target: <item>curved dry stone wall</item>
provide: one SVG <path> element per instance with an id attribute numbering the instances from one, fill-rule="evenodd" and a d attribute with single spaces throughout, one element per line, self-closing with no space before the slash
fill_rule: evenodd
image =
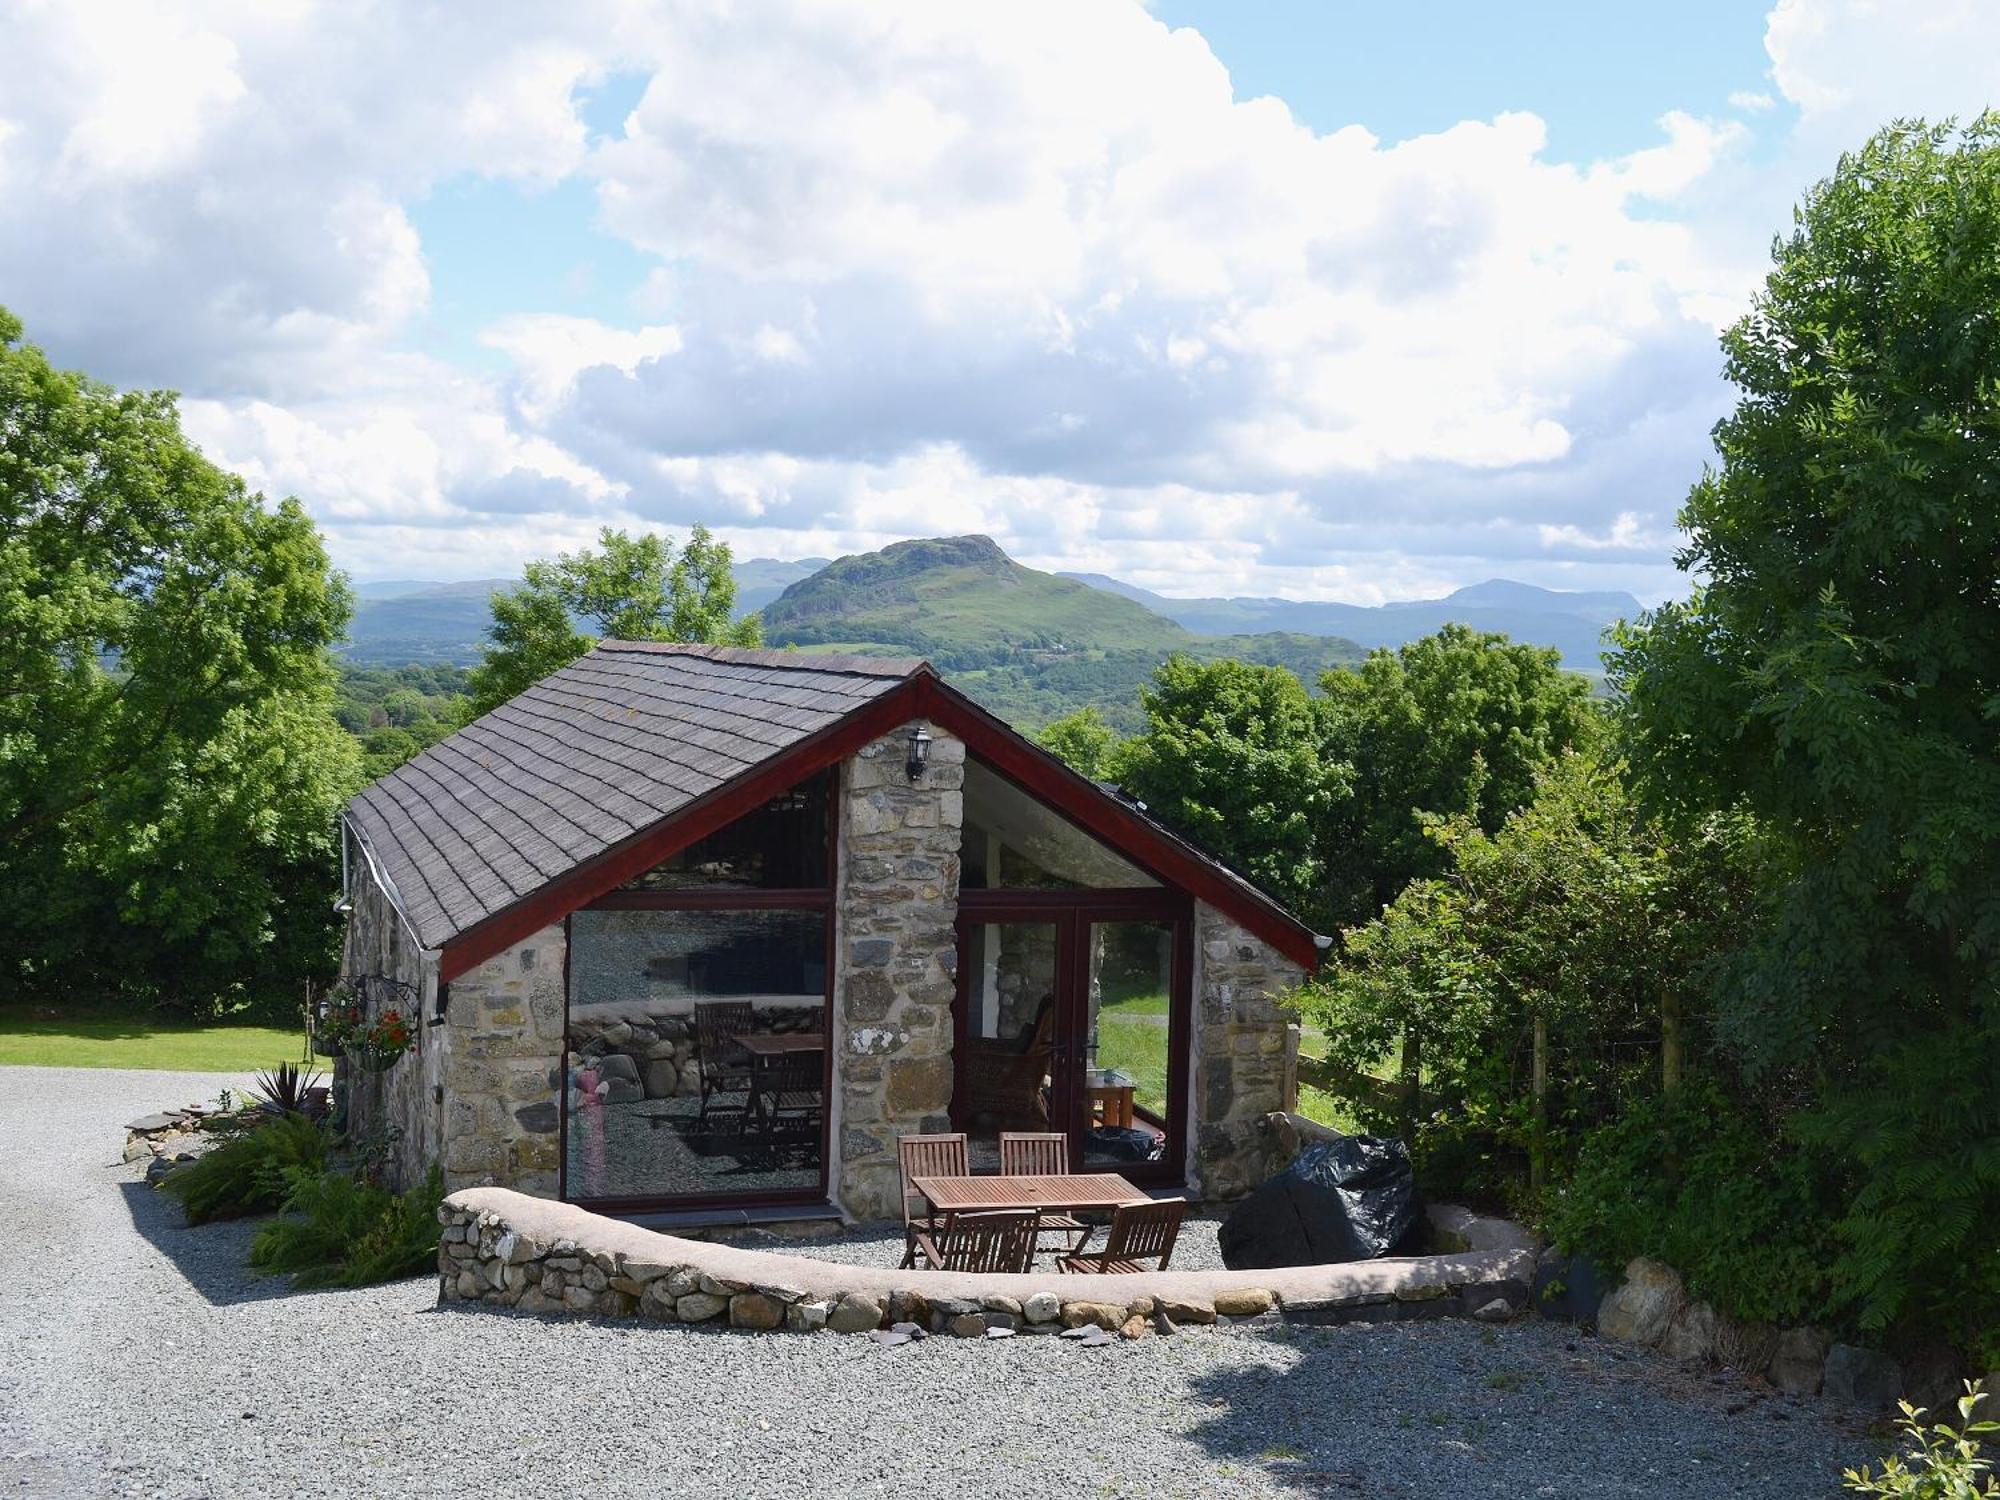
<path id="1" fill-rule="evenodd" d="M 441 1205 L 440 1301 L 485 1303 L 530 1312 L 691 1323 L 723 1322 L 740 1329 L 1005 1337 L 1021 1334 L 1118 1334 L 1133 1339 L 1190 1325 L 1260 1318 L 1316 1323 L 1398 1320 L 1464 1314 L 1491 1319 L 1510 1317 L 1524 1304 L 1534 1261 L 1534 1245 L 1517 1227 L 1452 1209 L 1437 1210 L 1439 1232 L 1469 1247 L 1457 1253 L 1401 1260 L 1246 1272 L 1154 1272 L 1137 1275 L 983 1275 L 861 1267 L 667 1236 L 561 1204 L 492 1187 L 455 1192 Z"/>

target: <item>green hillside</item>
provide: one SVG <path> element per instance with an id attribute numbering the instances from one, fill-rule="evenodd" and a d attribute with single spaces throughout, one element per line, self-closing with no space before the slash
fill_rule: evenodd
<path id="1" fill-rule="evenodd" d="M 1322 670 L 1360 660 L 1361 648 L 1343 639 L 1286 632 L 1200 637 L 1130 599 L 1018 564 L 983 535 L 902 542 L 874 553 L 843 558 L 788 588 L 762 612 L 766 642 L 778 645 L 926 656 L 957 685 L 1019 728 L 1030 730 L 1083 706 L 1095 706 L 1122 732 L 1139 728 L 1139 689 L 1167 657 L 1177 651 L 1210 659 L 1229 657 L 1290 668 L 1311 685 Z"/>
<path id="2" fill-rule="evenodd" d="M 771 643 L 804 645 L 869 642 L 928 657 L 943 670 L 1009 665 L 1022 653 L 1145 650 L 1191 642 L 1191 633 L 1133 601 L 1018 564 L 987 536 L 966 536 L 901 542 L 877 552 L 841 558 L 788 588 L 762 611 L 765 637 Z"/>

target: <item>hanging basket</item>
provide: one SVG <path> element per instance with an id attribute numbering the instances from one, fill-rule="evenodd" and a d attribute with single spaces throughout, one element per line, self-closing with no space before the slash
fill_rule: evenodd
<path id="1" fill-rule="evenodd" d="M 388 1051 L 359 1046 L 345 1048 L 342 1055 L 360 1072 L 378 1074 L 386 1072 L 407 1052 L 407 1048 Z"/>
<path id="2" fill-rule="evenodd" d="M 342 1048 L 315 1032 L 311 1038 L 311 1050 L 314 1055 L 323 1057 L 336 1058 L 344 1055 Z"/>

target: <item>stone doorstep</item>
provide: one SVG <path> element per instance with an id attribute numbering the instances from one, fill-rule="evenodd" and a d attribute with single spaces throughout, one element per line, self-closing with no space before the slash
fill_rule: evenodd
<path id="1" fill-rule="evenodd" d="M 1120 1330 L 1165 1311 L 1177 1326 L 1210 1322 L 1259 1326 L 1285 1321 L 1316 1325 L 1464 1316 L 1497 1300 L 1518 1308 L 1526 1301 L 1526 1281 L 1512 1274 L 1522 1252 L 1510 1250 L 1262 1272 L 1155 1272 L 1136 1277 L 983 1276 L 859 1267 L 665 1236 L 576 1208 L 500 1189 L 472 1189 L 453 1194 L 441 1208 L 440 1300 L 484 1301 L 540 1313 L 664 1319 L 694 1324 L 723 1320 L 740 1329 L 872 1331 L 919 1307 L 934 1328 L 967 1336 L 1068 1325 Z M 1321 1290 L 1329 1275 L 1368 1283 L 1349 1292 Z"/>

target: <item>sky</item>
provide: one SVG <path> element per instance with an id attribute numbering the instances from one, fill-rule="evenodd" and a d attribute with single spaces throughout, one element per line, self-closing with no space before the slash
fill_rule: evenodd
<path id="1" fill-rule="evenodd" d="M 1029 565 L 1110 573 L 1171 595 L 1263 594 L 1369 602 L 1436 595 L 1492 576 L 1661 598 L 1683 591 L 1674 518 L 1729 404 L 1716 336 L 1746 309 L 1798 195 L 1889 119 L 1971 114 L 2000 101 L 2000 0 L 1822 0 L 1386 5 L 1345 0 L 740 0 L 400 5 L 361 0 L 11 0 L 0 23 L 0 297 L 58 362 L 123 385 L 172 388 L 203 451 L 268 495 L 299 495 L 355 579 L 499 577 L 614 526 L 679 534 L 702 522 L 745 556 L 838 556 L 910 537 L 984 531 Z"/>

